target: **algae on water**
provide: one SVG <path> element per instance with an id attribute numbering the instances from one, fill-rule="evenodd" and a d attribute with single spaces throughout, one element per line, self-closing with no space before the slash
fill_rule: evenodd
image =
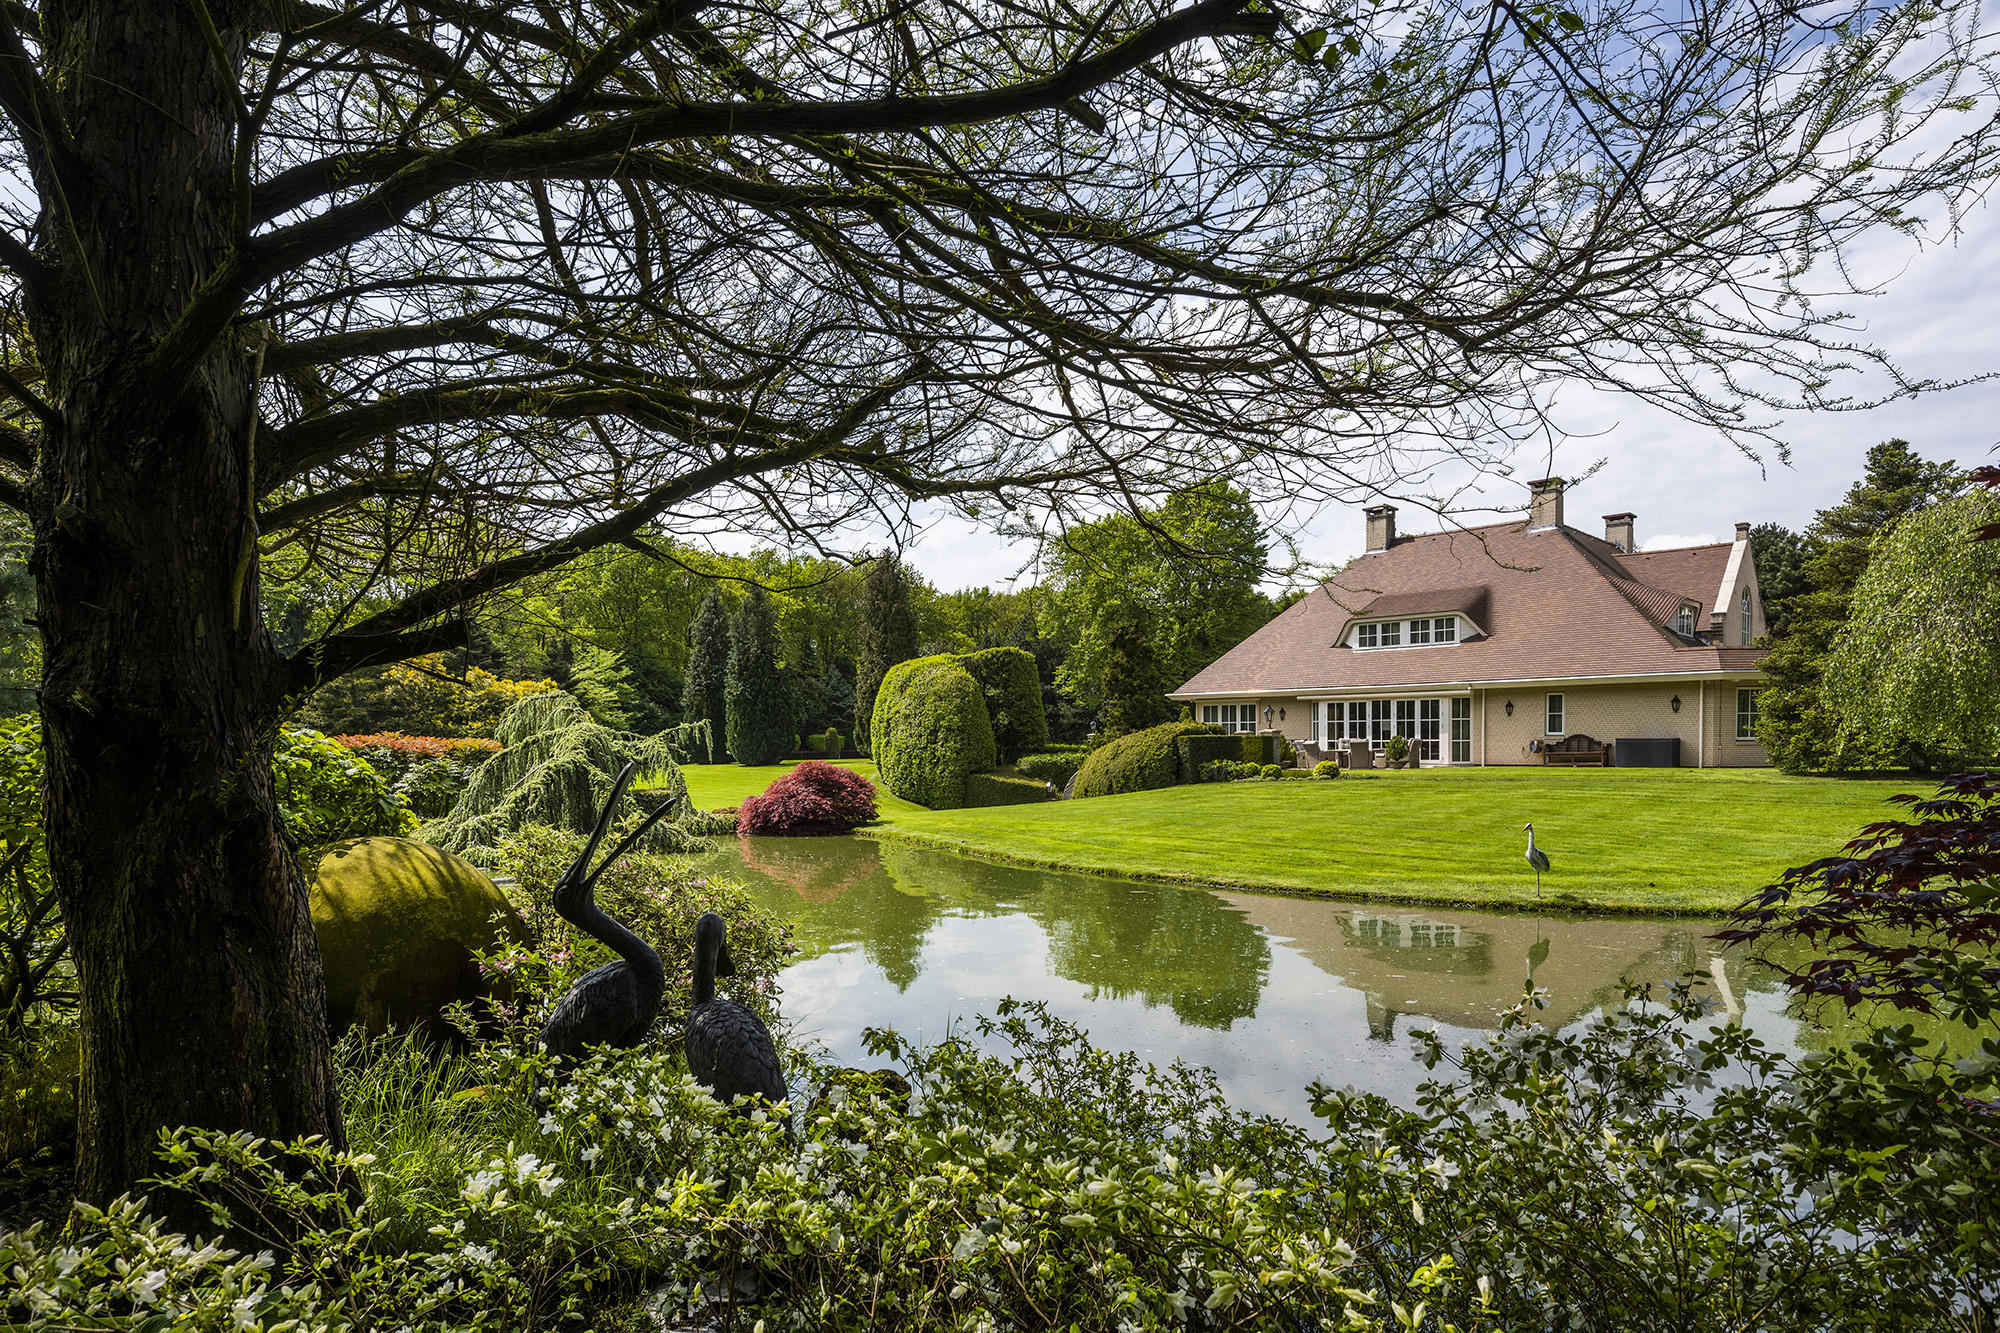
<path id="1" fill-rule="evenodd" d="M 598 724 L 575 698 L 561 691 L 521 699 L 497 723 L 494 736 L 503 748 L 472 775 L 461 798 L 447 814 L 418 828 L 412 836 L 482 867 L 492 867 L 496 845 L 527 823 L 589 833 L 626 762 L 635 763 L 648 784 L 648 801 L 643 807 L 630 790 L 620 796 L 611 827 L 620 829 L 665 799 L 677 808 L 650 831 L 640 846 L 655 852 L 697 853 L 712 849 L 706 840 L 680 826 L 693 812 L 680 771 L 680 760 L 708 742 L 706 721 L 674 728 L 649 736 L 613 730 Z"/>

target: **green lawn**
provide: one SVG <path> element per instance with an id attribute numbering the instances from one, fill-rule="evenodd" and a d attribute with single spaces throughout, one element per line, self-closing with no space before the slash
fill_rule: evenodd
<path id="1" fill-rule="evenodd" d="M 692 802 L 697 808 L 709 810 L 738 806 L 745 797 L 760 793 L 796 765 L 788 763 L 752 767 L 731 763 L 715 765 L 687 765 L 682 768 Z M 895 796 L 883 788 L 872 760 L 840 760 L 837 766 L 859 772 L 876 786 L 878 810 L 884 817 L 927 816 L 932 813 L 921 806 Z"/>
<path id="2" fill-rule="evenodd" d="M 1446 904 L 1533 906 L 1534 874 L 1525 862 L 1522 824 L 1531 819 L 1553 869 L 1543 880 L 1543 901 L 1551 906 L 1659 913 L 1711 913 L 1731 907 L 1789 866 L 1834 853 L 1865 824 L 1892 814 L 1884 798 L 1897 791 L 1929 790 L 1924 779 L 1860 781 L 1794 778 L 1763 770 L 1562 770 L 1487 768 L 1386 772 L 1338 780 L 1212 784 L 1046 805 L 935 812 L 898 802 L 870 832 L 1024 863 L 1147 878 Z"/>

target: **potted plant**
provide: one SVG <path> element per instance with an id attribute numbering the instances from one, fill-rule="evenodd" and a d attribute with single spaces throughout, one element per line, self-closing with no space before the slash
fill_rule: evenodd
<path id="1" fill-rule="evenodd" d="M 1400 734 L 1389 738 L 1384 753 L 1390 767 L 1399 769 L 1407 767 L 1410 762 L 1410 749 L 1408 739 Z"/>

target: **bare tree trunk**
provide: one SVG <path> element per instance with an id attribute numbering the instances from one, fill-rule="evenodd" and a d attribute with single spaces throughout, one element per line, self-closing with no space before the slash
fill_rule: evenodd
<path id="1" fill-rule="evenodd" d="M 184 0 L 46 9 L 59 109 L 74 138 L 70 155 L 40 154 L 35 167 L 67 204 L 41 218 L 40 254 L 58 281 L 30 295 L 30 316 L 55 410 L 31 490 L 45 672 L 43 694 L 49 858 L 83 989 L 79 1194 L 102 1203 L 154 1172 L 159 1129 L 179 1125 L 340 1139 L 341 1121 L 325 1024 L 320 963 L 304 885 L 276 810 L 268 755 L 287 701 L 275 697 L 278 656 L 258 614 L 251 477 L 254 360 L 238 338 L 178 385 L 149 375 L 149 355 L 232 247 L 233 68 L 223 70 Z M 210 1 L 232 61 L 241 61 L 229 3 Z"/>

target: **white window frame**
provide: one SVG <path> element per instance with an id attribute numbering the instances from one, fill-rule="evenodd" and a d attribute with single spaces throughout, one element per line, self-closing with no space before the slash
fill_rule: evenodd
<path id="1" fill-rule="evenodd" d="M 1693 607 L 1684 605 L 1676 616 L 1676 631 L 1687 637 L 1694 637 L 1697 615 Z"/>
<path id="2" fill-rule="evenodd" d="M 1472 759 L 1472 699 L 1465 697 L 1459 697 L 1451 699 L 1450 721 L 1450 762 L 1454 764 L 1469 764 Z"/>
<path id="3" fill-rule="evenodd" d="M 1762 689 L 1756 688 L 1740 688 L 1737 692 L 1737 728 L 1736 739 L 1740 741 L 1753 741 L 1757 740 L 1756 725 L 1760 718 L 1758 699 Z"/>
<path id="4" fill-rule="evenodd" d="M 1567 734 L 1565 729 L 1566 723 L 1565 698 L 1563 693 L 1553 692 L 1547 695 L 1545 701 L 1545 735 L 1562 736 Z"/>
<path id="5" fill-rule="evenodd" d="M 1457 642 L 1457 616 L 1435 618 L 1432 623 L 1433 639 L 1434 644 L 1451 644 Z"/>
<path id="6" fill-rule="evenodd" d="M 1741 641 L 1744 646 L 1749 646 L 1752 639 L 1753 604 L 1751 589 L 1746 585 L 1741 591 Z"/>
<path id="7" fill-rule="evenodd" d="M 1458 620 L 1457 616 L 1445 616 L 1359 623 L 1350 641 L 1355 649 L 1368 651 L 1453 644 L 1459 641 Z"/>

